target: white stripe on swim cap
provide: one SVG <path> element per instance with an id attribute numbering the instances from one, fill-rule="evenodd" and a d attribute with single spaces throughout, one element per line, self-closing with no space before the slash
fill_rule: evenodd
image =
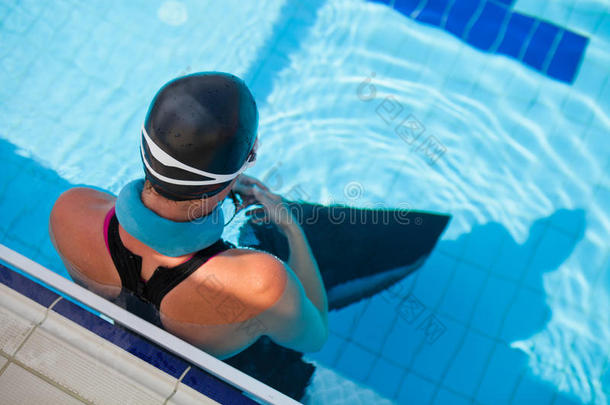
<path id="1" fill-rule="evenodd" d="M 212 180 L 203 180 L 199 181 L 193 180 L 186 180 L 174 179 L 163 175 L 157 172 L 151 167 L 146 158 L 144 151 L 144 143 L 142 142 L 140 147 L 143 161 L 150 173 L 158 179 L 165 182 L 177 185 L 196 186 L 210 185 L 224 183 L 232 180 L 255 163 L 247 160 L 241 168 L 237 172 L 230 174 L 216 174 L 197 169 L 187 165 L 179 161 L 164 151 L 150 138 L 142 124 L 142 132 L 144 141 L 148 147 L 151 154 L 158 162 L 167 167 L 174 167 L 191 173 L 210 178 Z"/>

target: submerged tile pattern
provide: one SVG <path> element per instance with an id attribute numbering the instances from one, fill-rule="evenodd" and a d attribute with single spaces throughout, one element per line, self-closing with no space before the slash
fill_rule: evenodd
<path id="1" fill-rule="evenodd" d="M 538 220 L 531 227 L 528 240 L 521 244 L 515 241 L 503 226 L 493 223 L 483 225 L 455 240 L 441 240 L 422 268 L 386 292 L 329 314 L 330 339 L 320 353 L 308 354 L 308 358 L 341 371 L 354 380 L 375 388 L 381 394 L 399 403 L 451 404 L 458 403 L 496 404 L 503 403 L 531 403 L 553 405 L 560 403 L 579 403 L 571 395 L 556 391 L 553 387 L 528 373 L 527 355 L 511 346 L 511 342 L 528 336 L 546 323 L 549 315 L 545 292 L 542 288 L 544 274 L 553 270 L 571 254 L 585 227 L 584 213 L 580 211 L 561 210 L 549 217 Z M 438 319 L 443 328 L 430 339 L 435 330 L 427 321 L 431 315 Z M 490 250 L 488 255 L 473 255 L 474 251 Z M 572 224 L 567 231 L 556 224 Z M 560 250 L 562 255 L 548 254 Z M 559 376 L 565 371 L 557 370 Z"/>
<path id="2" fill-rule="evenodd" d="M 543 74 L 569 84 L 574 81 L 588 43 L 588 38 L 549 22 L 511 10 L 513 0 L 371 0 L 391 6 L 397 11 L 412 19 L 444 29 L 478 49 L 492 53 L 505 55 L 518 60 Z"/>

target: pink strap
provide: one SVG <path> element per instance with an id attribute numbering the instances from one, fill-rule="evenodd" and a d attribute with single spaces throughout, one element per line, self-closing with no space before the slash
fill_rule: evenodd
<path id="1" fill-rule="evenodd" d="M 107 250 L 110 255 L 110 250 L 108 240 L 108 230 L 111 218 L 115 213 L 115 207 L 113 206 L 108 212 L 106 215 L 104 222 L 104 229 L 103 233 L 106 246 Z"/>

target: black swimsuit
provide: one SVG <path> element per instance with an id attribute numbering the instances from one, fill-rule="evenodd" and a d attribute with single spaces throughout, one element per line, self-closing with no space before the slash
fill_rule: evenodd
<path id="1" fill-rule="evenodd" d="M 142 258 L 128 250 L 121 241 L 119 234 L 118 221 L 116 215 L 112 214 L 109 224 L 107 237 L 110 254 L 121 279 L 122 286 L 126 293 L 135 296 L 131 297 L 125 296 L 121 297 L 130 311 L 134 312 L 142 317 L 155 324 L 161 326 L 158 313 L 161 302 L 168 293 L 215 255 L 222 252 L 235 247 L 235 246 L 221 239 L 210 246 L 197 252 L 187 261 L 173 268 L 169 268 L 161 266 L 156 269 L 150 279 L 145 282 L 141 277 Z M 133 301 L 135 297 L 143 302 L 140 303 Z"/>
<path id="2" fill-rule="evenodd" d="M 119 235 L 118 221 L 114 212 L 108 212 L 109 219 L 107 233 L 108 249 L 121 279 L 123 290 L 115 302 L 136 315 L 158 326 L 163 328 L 159 315 L 159 307 L 164 296 L 216 254 L 235 247 L 234 245 L 221 239 L 212 245 L 195 253 L 189 260 L 173 268 L 158 267 L 148 281 L 142 280 L 141 275 L 142 258 L 129 251 L 123 244 Z M 309 383 L 315 367 L 302 359 L 303 354 L 276 344 L 267 336 L 261 336 L 256 342 L 243 351 L 223 361 L 296 400 L 301 400 Z"/>

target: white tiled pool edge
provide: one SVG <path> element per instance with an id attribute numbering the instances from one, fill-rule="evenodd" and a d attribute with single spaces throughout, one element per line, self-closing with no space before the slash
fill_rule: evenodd
<path id="1" fill-rule="evenodd" d="M 28 403 L 39 402 L 36 397 L 46 403 L 110 403 L 118 401 L 164 403 L 171 397 L 177 382 L 174 378 L 51 310 L 54 304 L 63 298 L 59 298 L 47 308 L 5 286 L 0 284 L 0 316 L 3 320 L 0 332 L 2 346 L 0 350 L 4 363 L 0 371 L 0 390 L 8 396 L 0 399 L 0 403 Z M 196 399 L 203 403 L 216 403 L 197 393 Z"/>
<path id="2" fill-rule="evenodd" d="M 70 297 L 107 316 L 127 328 L 148 339 L 178 356 L 200 367 L 209 373 L 232 385 L 241 389 L 260 401 L 271 403 L 297 404 L 297 402 L 236 369 L 161 329 L 147 322 L 85 289 L 43 267 L 37 263 L 0 244 L 0 258 L 15 267 Z M 172 398 L 172 402 L 178 398 L 172 396 L 177 382 L 172 378 L 171 387 L 168 393 Z M 62 316 L 54 314 L 48 318 L 55 318 L 48 321 L 50 326 L 54 322 L 59 322 L 56 318 Z M 38 320 L 34 323 L 35 327 L 47 321 L 46 314 L 42 321 Z M 94 337 L 103 340 L 81 327 L 84 332 L 90 333 Z M 41 306 L 44 312 L 48 310 Z M 34 308 L 37 304 L 32 301 Z M 31 307 L 28 311 L 32 312 Z"/>

